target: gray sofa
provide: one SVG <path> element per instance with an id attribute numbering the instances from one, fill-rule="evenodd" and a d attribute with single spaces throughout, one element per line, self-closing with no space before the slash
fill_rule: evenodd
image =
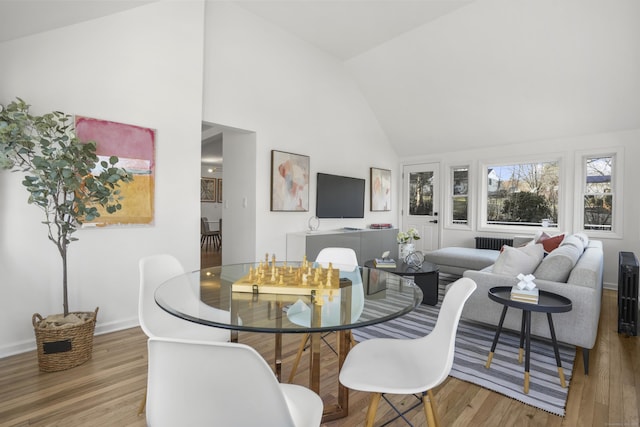
<path id="1" fill-rule="evenodd" d="M 581 347 L 583 355 L 585 374 L 588 374 L 589 351 L 594 345 L 597 335 L 602 296 L 603 252 L 602 241 L 583 241 L 583 250 L 574 250 L 571 246 L 575 241 L 574 236 L 567 236 L 560 247 L 542 260 L 533 273 L 536 277 L 535 282 L 538 288 L 565 296 L 572 301 L 572 311 L 553 315 L 554 325 L 558 341 Z M 474 280 L 478 287 L 466 303 L 461 318 L 496 326 L 499 322 L 502 306 L 490 300 L 487 295 L 490 288 L 497 286 L 514 286 L 519 280 L 511 275 L 497 274 L 492 271 L 496 263 L 479 271 L 467 270 L 462 275 Z M 531 331 L 533 335 L 550 338 L 549 327 L 545 313 L 532 313 Z M 521 324 L 521 310 L 509 309 L 504 324 L 505 328 L 519 332 Z"/>

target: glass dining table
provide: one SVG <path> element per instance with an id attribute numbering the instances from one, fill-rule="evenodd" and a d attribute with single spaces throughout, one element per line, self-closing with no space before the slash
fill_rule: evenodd
<path id="1" fill-rule="evenodd" d="M 422 293 L 412 280 L 380 269 L 335 265 L 323 268 L 307 262 L 265 262 L 226 265 L 188 272 L 162 283 L 155 292 L 155 299 L 158 305 L 170 314 L 191 322 L 231 330 L 231 341 L 238 341 L 238 332 L 256 332 L 273 334 L 275 338 L 275 375 L 281 380 L 282 350 L 282 334 L 310 334 L 310 351 L 309 388 L 320 393 L 320 343 L 322 334 L 331 331 L 338 332 L 338 365 L 340 370 L 351 346 L 350 330 L 385 322 L 410 312 L 422 302 Z M 348 389 L 338 383 L 337 404 L 325 405 L 323 422 L 348 416 Z"/>

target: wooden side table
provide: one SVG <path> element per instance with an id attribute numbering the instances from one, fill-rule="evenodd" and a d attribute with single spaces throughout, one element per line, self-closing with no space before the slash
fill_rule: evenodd
<path id="1" fill-rule="evenodd" d="M 524 393 L 528 394 L 529 390 L 530 350 L 530 342 L 531 312 L 539 312 L 546 313 L 549 325 L 550 333 L 553 345 L 561 386 L 565 388 L 566 384 L 557 343 L 552 317 L 552 313 L 558 313 L 567 312 L 572 309 L 572 302 L 568 298 L 551 292 L 540 290 L 538 304 L 511 300 L 510 295 L 512 287 L 494 287 L 489 290 L 488 295 L 490 299 L 503 305 L 503 308 L 498 326 L 485 367 L 489 368 L 496 348 L 506 315 L 507 311 L 509 307 L 517 308 L 522 310 L 522 319 L 520 335 L 520 344 L 518 360 L 522 364 L 523 342 L 525 346 L 524 350 L 525 358 Z"/>

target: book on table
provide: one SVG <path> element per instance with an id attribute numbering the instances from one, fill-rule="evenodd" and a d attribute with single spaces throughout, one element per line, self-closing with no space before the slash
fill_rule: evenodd
<path id="1" fill-rule="evenodd" d="M 396 267 L 396 263 L 394 259 L 388 258 L 375 258 L 374 261 L 374 266 L 377 268 L 394 268 Z"/>
<path id="2" fill-rule="evenodd" d="M 520 289 L 514 285 L 511 292 L 511 300 L 532 303 L 538 303 L 539 297 L 539 290 L 537 287 L 531 290 L 524 289 Z"/>

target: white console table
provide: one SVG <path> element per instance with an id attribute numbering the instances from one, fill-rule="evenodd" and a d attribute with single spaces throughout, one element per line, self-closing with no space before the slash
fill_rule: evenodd
<path id="1" fill-rule="evenodd" d="M 381 256 L 383 252 L 389 251 L 392 258 L 397 259 L 398 253 L 398 245 L 396 239 L 399 229 L 371 229 L 349 230 L 328 230 L 324 231 L 287 233 L 286 253 L 288 261 L 301 261 L 305 254 L 310 261 L 315 260 L 320 250 L 326 247 L 344 247 L 351 248 L 355 251 L 359 265 L 363 265 L 367 261 Z"/>

